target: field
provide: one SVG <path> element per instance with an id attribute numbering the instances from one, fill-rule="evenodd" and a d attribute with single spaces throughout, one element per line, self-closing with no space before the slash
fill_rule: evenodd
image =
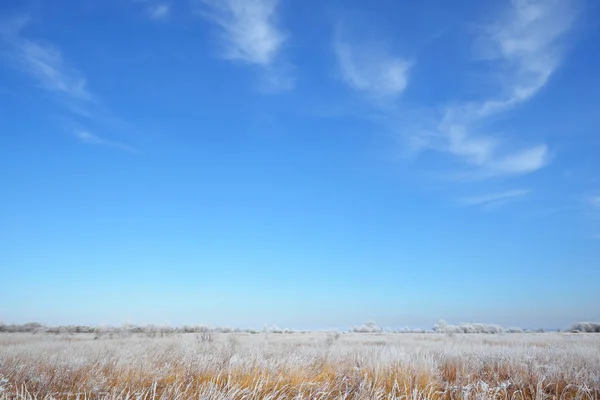
<path id="1" fill-rule="evenodd" d="M 326 333 L 259 334 L 203 332 L 149 337 L 143 334 L 98 338 L 91 334 L 58 335 L 14 333 L 0 334 L 0 399 L 228 399 L 516 399 L 600 399 L 600 335 L 564 333 L 494 334 L 394 334 Z"/>

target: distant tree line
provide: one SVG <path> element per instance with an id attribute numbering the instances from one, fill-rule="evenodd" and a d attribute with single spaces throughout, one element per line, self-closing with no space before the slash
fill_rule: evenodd
<path id="1" fill-rule="evenodd" d="M 81 333 L 94 334 L 97 336 L 109 335 L 113 336 L 117 335 L 124 336 L 135 334 L 144 334 L 150 337 L 163 336 L 178 333 L 204 333 L 208 331 L 215 333 L 245 333 L 256 334 L 260 332 L 252 329 L 243 329 L 222 327 L 212 328 L 201 325 L 187 325 L 180 327 L 161 326 L 153 325 L 140 326 L 128 324 L 121 326 L 93 326 L 77 325 L 47 326 L 37 322 L 30 322 L 23 324 L 6 324 L 0 321 L 0 333 L 23 333 L 72 334 Z M 284 331 L 277 330 L 268 330 L 277 333 Z"/>
<path id="2" fill-rule="evenodd" d="M 462 323 L 458 325 L 447 324 L 444 320 L 441 320 L 429 330 L 419 329 L 409 329 L 408 327 L 400 330 L 385 329 L 376 324 L 373 320 L 362 325 L 351 328 L 349 332 L 360 333 L 379 333 L 383 332 L 396 333 L 434 333 L 457 334 L 488 334 L 511 333 L 528 333 L 533 332 L 529 330 L 516 327 L 504 328 L 498 324 L 476 323 Z M 562 331 L 573 333 L 600 333 L 600 324 L 591 322 L 580 322 L 572 325 L 568 328 Z M 546 332 L 542 327 L 532 331 L 537 333 L 541 333 Z M 561 332 L 560 328 L 556 331 Z"/>
<path id="3" fill-rule="evenodd" d="M 136 334 L 151 337 L 164 336 L 182 333 L 194 333 L 206 336 L 210 333 L 245 333 L 249 334 L 268 333 L 280 334 L 301 333 L 309 333 L 309 330 L 292 330 L 266 326 L 261 330 L 232 328 L 222 327 L 212 328 L 202 325 L 185 325 L 181 327 L 160 326 L 154 325 L 139 326 L 126 324 L 120 327 L 108 326 L 88 326 L 82 325 L 46 326 L 37 322 L 30 322 L 23 324 L 5 324 L 0 321 L 0 333 L 29 333 L 64 334 L 68 335 L 82 333 L 93 334 L 97 337 L 108 336 L 112 337 L 116 336 L 123 337 Z M 444 320 L 440 320 L 431 330 L 405 328 L 400 330 L 384 329 L 373 321 L 369 321 L 362 325 L 353 327 L 348 331 L 356 333 L 434 333 L 457 334 L 487 334 L 510 333 L 527 333 L 531 331 L 518 328 L 504 328 L 499 325 L 482 323 L 462 323 L 458 325 L 447 324 Z M 588 322 L 579 322 L 562 331 L 574 333 L 600 333 L 600 323 Z M 533 332 L 542 333 L 544 329 L 538 329 Z"/>
<path id="4" fill-rule="evenodd" d="M 482 323 L 461 323 L 459 326 L 447 324 L 444 320 L 440 320 L 433 328 L 433 331 L 438 333 L 457 334 L 470 334 L 474 333 L 485 334 L 512 333 L 527 333 L 531 331 L 515 327 L 509 328 L 504 328 L 499 325 Z M 600 332 L 600 324 L 589 322 L 580 322 L 572 325 L 563 331 L 574 333 L 589 333 Z M 538 333 L 542 333 L 546 330 L 539 328 L 533 331 Z M 558 329 L 559 333 L 562 330 Z"/>

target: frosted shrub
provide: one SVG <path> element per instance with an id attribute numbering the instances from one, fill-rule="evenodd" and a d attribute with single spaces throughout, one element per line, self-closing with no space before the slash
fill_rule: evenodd
<path id="1" fill-rule="evenodd" d="M 369 321 L 364 324 L 360 326 L 351 328 L 351 332 L 360 333 L 379 333 L 383 332 L 383 329 L 377 325 L 374 321 Z"/>
<path id="2" fill-rule="evenodd" d="M 595 333 L 600 333 L 600 323 L 586 322 L 579 322 L 581 323 L 576 323 L 571 326 L 569 330 L 572 332 Z"/>
<path id="3" fill-rule="evenodd" d="M 444 320 L 440 320 L 433 328 L 434 332 L 438 333 L 455 334 L 497 334 L 505 332 L 501 326 L 497 325 L 481 323 L 463 323 L 459 326 L 451 325 L 447 324 Z"/>

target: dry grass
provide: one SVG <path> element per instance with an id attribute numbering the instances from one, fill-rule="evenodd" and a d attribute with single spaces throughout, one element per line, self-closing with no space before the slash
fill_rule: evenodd
<path id="1" fill-rule="evenodd" d="M 326 334 L 260 335 L 218 334 L 209 342 L 192 333 L 162 338 L 137 337 L 93 340 L 93 336 L 77 335 L 67 338 L 40 335 L 10 334 L 0 335 L 0 399 L 189 399 L 541 399 L 600 399 L 600 335 L 548 334 L 468 335 L 462 336 L 399 334 L 346 334 L 334 339 Z"/>

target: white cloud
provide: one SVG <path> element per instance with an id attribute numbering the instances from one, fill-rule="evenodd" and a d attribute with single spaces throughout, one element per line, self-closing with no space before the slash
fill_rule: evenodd
<path id="1" fill-rule="evenodd" d="M 337 58 L 342 79 L 353 89 L 364 92 L 378 99 L 395 97 L 401 94 L 406 88 L 408 81 L 408 74 L 411 63 L 400 57 L 394 56 L 381 49 L 376 50 L 371 47 L 353 45 L 338 38 L 334 43 L 334 50 Z"/>
<path id="2" fill-rule="evenodd" d="M 210 10 L 207 14 L 209 18 L 221 27 L 226 49 L 224 55 L 228 58 L 262 66 L 272 65 L 276 59 L 286 38 L 276 25 L 276 11 L 279 1 L 275 0 L 201 0 Z"/>
<path id="3" fill-rule="evenodd" d="M 523 150 L 511 153 L 503 157 L 499 157 L 490 161 L 489 166 L 490 169 L 501 174 L 524 174 L 536 171 L 549 163 L 549 153 L 547 145 L 536 145 L 536 146 Z"/>
<path id="4" fill-rule="evenodd" d="M 600 209 L 600 195 L 596 196 L 591 197 L 589 201 L 591 205 L 599 209 Z"/>
<path id="5" fill-rule="evenodd" d="M 150 19 L 158 21 L 164 20 L 169 16 L 170 12 L 170 5 L 166 4 L 156 4 L 151 6 L 146 10 Z"/>
<path id="6" fill-rule="evenodd" d="M 572 28 L 577 16 L 576 0 L 513 0 L 502 17 L 493 24 L 484 29 L 479 42 L 486 46 L 486 62 L 492 71 L 501 74 L 490 80 L 499 84 L 493 92 L 479 101 L 463 101 L 456 99 L 448 106 L 443 106 L 437 116 L 418 111 L 412 112 L 389 106 L 387 101 L 396 99 L 407 87 L 413 62 L 385 50 L 380 43 L 361 45 L 360 41 L 349 42 L 338 32 L 334 39 L 334 51 L 338 62 L 340 76 L 348 86 L 363 93 L 378 105 L 386 118 L 399 125 L 412 153 L 424 150 L 432 150 L 452 155 L 468 166 L 468 173 L 461 173 L 461 179 L 473 180 L 503 176 L 514 176 L 532 173 L 548 165 L 551 159 L 549 146 L 542 142 L 527 143 L 517 146 L 502 132 L 488 132 L 487 127 L 497 116 L 533 98 L 547 83 L 555 71 L 559 68 L 565 53 L 564 38 Z M 408 115 L 414 116 L 410 121 Z"/>
<path id="7" fill-rule="evenodd" d="M 242 62 L 260 68 L 260 90 L 266 92 L 279 92 L 293 89 L 295 82 L 293 74 L 294 67 L 283 60 L 280 54 L 287 39 L 285 35 L 277 25 L 277 8 L 280 0 L 195 0 L 204 6 L 200 9 L 200 14 L 219 26 L 223 45 L 223 54 L 225 58 Z"/>
<path id="8" fill-rule="evenodd" d="M 480 206 L 486 209 L 496 208 L 509 202 L 514 201 L 527 195 L 532 191 L 524 189 L 517 189 L 515 190 L 510 190 L 501 192 L 491 193 L 473 197 L 465 198 L 461 200 L 461 204 L 468 206 Z"/>
<path id="9" fill-rule="evenodd" d="M 548 165 L 550 161 L 550 152 L 547 144 L 538 144 L 519 149 L 514 149 L 507 151 L 502 149 L 508 147 L 507 141 L 481 134 L 476 135 L 471 133 L 473 129 L 469 125 L 459 124 L 448 130 L 441 128 L 427 138 L 418 138 L 416 142 L 423 148 L 429 148 L 439 151 L 448 153 L 461 159 L 473 169 L 472 173 L 467 174 L 463 177 L 471 179 L 491 178 L 500 176 L 521 175 L 532 173 Z"/>
<path id="10" fill-rule="evenodd" d="M 495 95 L 481 101 L 460 104 L 447 107 L 441 120 L 436 127 L 425 134 L 418 132 L 416 141 L 423 147 L 445 152 L 455 155 L 476 169 L 476 175 L 482 177 L 527 174 L 538 170 L 549 164 L 550 158 L 548 146 L 542 143 L 523 148 L 511 148 L 510 143 L 496 135 L 492 136 L 481 130 L 491 117 L 508 110 L 530 99 L 542 89 L 559 66 L 564 56 L 563 38 L 573 26 L 577 11 L 573 1 L 565 0 L 513 0 L 505 18 L 489 27 L 482 41 L 487 45 L 488 62 L 493 62 L 502 72 L 499 80 L 501 84 Z"/>
<path id="11" fill-rule="evenodd" d="M 489 162 L 498 147 L 497 141 L 487 137 L 477 137 L 469 135 L 464 125 L 451 125 L 444 129 L 447 137 L 447 145 L 442 149 L 463 157 L 470 163 L 474 165 L 481 166 Z"/>
<path id="12" fill-rule="evenodd" d="M 518 103 L 528 100 L 547 84 L 548 80 L 559 67 L 564 56 L 564 45 L 561 41 L 571 29 L 576 19 L 578 9 L 573 0 L 512 0 L 512 5 L 505 19 L 490 27 L 487 36 L 484 40 L 489 47 L 490 59 L 500 61 L 505 71 L 505 93 L 503 98 L 490 100 L 481 104 L 478 111 L 482 116 L 501 111 Z"/>

